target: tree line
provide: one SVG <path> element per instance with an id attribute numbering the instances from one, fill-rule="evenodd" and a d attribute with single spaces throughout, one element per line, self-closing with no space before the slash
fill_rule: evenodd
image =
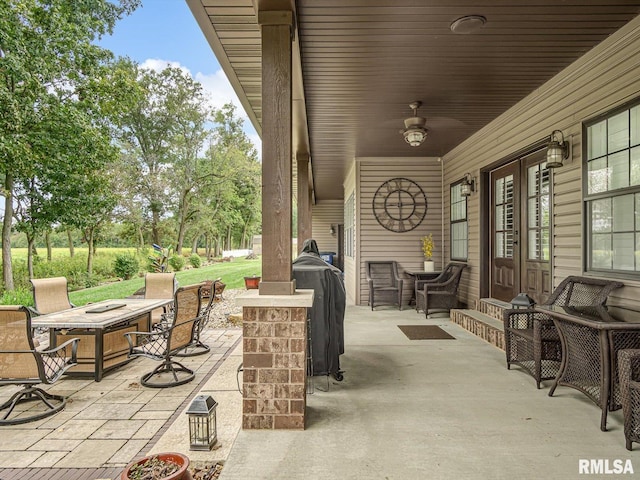
<path id="1" fill-rule="evenodd" d="M 112 32 L 116 22 L 139 6 L 139 0 L 10 0 L 0 3 L 0 175 L 5 203 L 2 230 L 2 264 L 4 289 L 13 289 L 11 246 L 12 232 L 24 233 L 29 248 L 28 271 L 33 276 L 33 253 L 37 242 L 48 239 L 52 231 L 67 231 L 72 256 L 74 232 L 80 232 L 88 247 L 87 274 L 91 274 L 96 243 L 101 231 L 116 222 L 128 244 L 142 247 L 150 243 L 173 247 L 179 254 L 187 241 L 193 249 L 202 244 L 211 255 L 223 248 L 245 248 L 260 228 L 260 165 L 256 150 L 246 135 L 231 103 L 219 109 L 209 107 L 203 87 L 182 69 L 168 66 L 162 71 L 147 70 L 128 58 L 118 58 L 95 42 L 102 36 Z"/>

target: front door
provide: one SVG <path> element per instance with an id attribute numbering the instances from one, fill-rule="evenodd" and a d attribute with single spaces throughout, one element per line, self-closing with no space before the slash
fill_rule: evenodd
<path id="1" fill-rule="evenodd" d="M 490 221 L 490 281 L 492 297 L 508 302 L 521 292 L 525 292 L 538 303 L 543 303 L 548 298 L 551 283 L 550 274 L 550 252 L 549 248 L 550 228 L 550 175 L 545 163 L 544 151 L 539 151 L 518 159 L 490 173 L 491 216 Z"/>

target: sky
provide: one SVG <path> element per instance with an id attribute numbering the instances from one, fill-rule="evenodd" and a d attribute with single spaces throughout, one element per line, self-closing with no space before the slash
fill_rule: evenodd
<path id="1" fill-rule="evenodd" d="M 244 129 L 260 154 L 261 142 L 209 45 L 190 10 L 185 0 L 142 0 L 142 5 L 131 14 L 118 22 L 112 35 L 102 38 L 99 43 L 102 47 L 107 48 L 118 56 L 127 56 L 145 67 L 161 70 L 169 64 L 189 72 L 194 79 L 201 83 L 212 105 L 217 108 L 221 107 L 226 103 L 232 102 L 237 108 L 236 115 L 244 119 Z"/>

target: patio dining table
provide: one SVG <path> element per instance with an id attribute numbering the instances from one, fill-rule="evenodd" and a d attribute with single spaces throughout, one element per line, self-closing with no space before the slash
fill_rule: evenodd
<path id="1" fill-rule="evenodd" d="M 604 306 L 540 306 L 535 307 L 536 311 L 549 315 L 552 319 L 559 333 L 562 346 L 562 360 L 559 371 L 549 392 L 552 397 L 558 386 L 569 386 L 583 393 L 601 408 L 601 430 L 606 431 L 607 412 L 621 409 L 621 402 L 616 363 L 618 350 L 629 348 L 640 348 L 640 312 L 619 308 L 612 308 Z"/>
<path id="2" fill-rule="evenodd" d="M 66 375 L 94 376 L 95 381 L 100 382 L 106 370 L 112 369 L 129 361 L 128 354 L 129 347 L 124 334 L 135 331 L 148 332 L 151 327 L 151 311 L 171 303 L 174 299 L 128 299 L 108 300 L 44 315 L 33 317 L 31 326 L 49 328 L 50 346 L 54 347 L 72 338 L 80 338 L 77 354 L 78 364 L 67 371 Z"/>

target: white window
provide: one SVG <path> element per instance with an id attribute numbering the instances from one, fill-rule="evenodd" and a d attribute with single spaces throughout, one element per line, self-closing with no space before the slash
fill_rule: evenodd
<path id="1" fill-rule="evenodd" d="M 355 198 L 353 192 L 345 202 L 344 213 L 344 248 L 345 256 L 352 258 L 355 256 Z"/>
<path id="2" fill-rule="evenodd" d="M 468 256 L 468 232 L 467 209 L 467 197 L 461 194 L 461 189 L 462 181 L 461 181 L 450 186 L 450 220 L 451 256 L 451 260 L 457 260 L 466 261 Z"/>
<path id="3" fill-rule="evenodd" d="M 586 232 L 587 244 L 586 269 L 590 271 L 640 272 L 640 104 L 615 112 L 585 125 L 586 147 L 585 169 L 586 181 L 585 210 L 587 218 Z"/>

